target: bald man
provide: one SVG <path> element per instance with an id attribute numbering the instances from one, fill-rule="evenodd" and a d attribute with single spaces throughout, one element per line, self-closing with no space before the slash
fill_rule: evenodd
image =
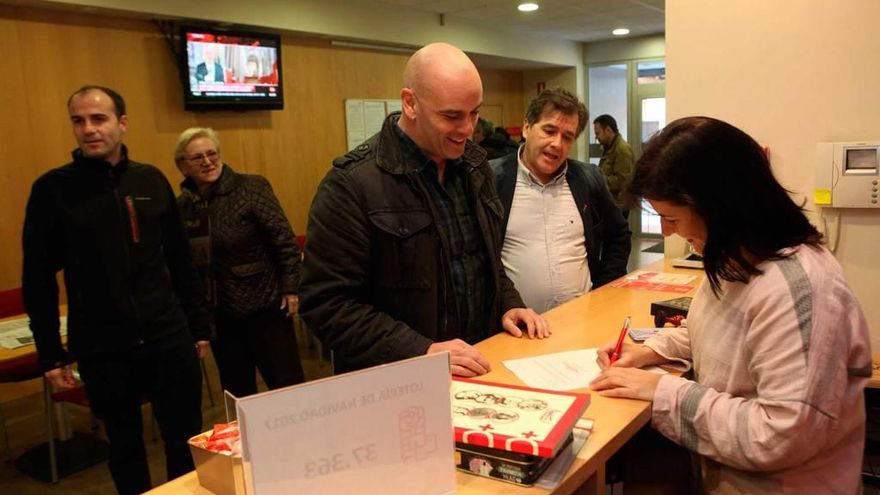
<path id="1" fill-rule="evenodd" d="M 300 292 L 302 318 L 334 353 L 335 372 L 344 372 L 434 352 L 450 351 L 452 374 L 470 377 L 488 373 L 491 364 L 472 345 L 503 329 L 514 337 L 545 338 L 551 333 L 545 321 L 525 305 L 502 267 L 500 225 L 503 213 L 484 151 L 469 141 L 482 104 L 482 84 L 476 67 L 460 49 L 440 42 L 418 50 L 405 65 L 402 110 L 388 115 L 380 132 L 336 161 L 320 186 L 311 207 Z"/>

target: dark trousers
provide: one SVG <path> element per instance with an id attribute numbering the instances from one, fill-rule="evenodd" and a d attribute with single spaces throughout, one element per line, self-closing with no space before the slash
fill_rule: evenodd
<path id="1" fill-rule="evenodd" d="M 190 336 L 176 336 L 170 341 L 146 344 L 131 350 L 79 360 L 79 371 L 84 382 L 93 413 L 103 421 L 110 444 L 109 468 L 117 490 L 122 495 L 143 493 L 152 487 L 143 438 L 141 406 L 144 397 L 150 401 L 165 444 L 167 479 L 173 479 L 193 470 L 194 466 L 186 440 L 201 432 L 201 375 L 196 351 Z"/>
<path id="2" fill-rule="evenodd" d="M 235 317 L 221 310 L 216 313 L 217 338 L 212 344 L 212 351 L 218 366 L 222 387 L 237 397 L 243 397 L 257 392 L 255 368 L 259 371 L 269 389 L 275 389 L 304 382 L 304 376 L 292 321 L 281 309 L 270 308 L 242 317 Z"/>

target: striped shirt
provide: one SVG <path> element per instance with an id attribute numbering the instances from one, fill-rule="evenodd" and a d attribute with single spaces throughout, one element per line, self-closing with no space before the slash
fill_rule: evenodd
<path id="1" fill-rule="evenodd" d="M 436 166 L 400 128 L 395 125 L 405 155 L 414 157 L 423 164 L 420 173 L 424 180 L 431 201 L 437 213 L 438 227 L 449 243 L 452 282 L 457 308 L 455 314 L 462 339 L 469 343 L 476 343 L 490 335 L 488 316 L 484 309 L 490 306 L 491 301 L 489 277 L 491 273 L 481 230 L 471 205 L 472 197 L 468 172 L 460 159 L 446 161 L 444 180 L 440 183 Z"/>
<path id="2" fill-rule="evenodd" d="M 661 433 L 700 455 L 703 490 L 715 494 L 857 494 L 860 488 L 865 425 L 864 388 L 871 374 L 870 340 L 866 320 L 833 255 L 823 248 L 800 246 L 786 251 L 792 256 L 759 264 L 762 273 L 746 284 L 721 281 L 722 295 L 716 298 L 707 282 L 699 289 L 689 311 L 687 328 L 673 329 L 650 339 L 644 344 L 665 357 L 693 361 L 694 380 L 663 375 L 655 392 L 652 423 Z"/>

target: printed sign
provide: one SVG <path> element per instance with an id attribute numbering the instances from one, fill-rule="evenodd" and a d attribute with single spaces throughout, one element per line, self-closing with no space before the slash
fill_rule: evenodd
<path id="1" fill-rule="evenodd" d="M 285 495 L 295 493 L 322 494 L 384 494 L 391 493 L 447 494 L 455 491 L 454 445 L 451 414 L 448 353 L 434 354 L 239 399 L 236 405 L 242 438 L 242 454 L 248 493 L 255 495 Z"/>

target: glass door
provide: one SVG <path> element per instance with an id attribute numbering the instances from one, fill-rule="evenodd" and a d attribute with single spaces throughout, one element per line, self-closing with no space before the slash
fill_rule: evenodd
<path id="1" fill-rule="evenodd" d="M 665 70 L 665 61 L 661 60 L 637 62 L 634 85 L 635 89 L 635 99 L 633 116 L 635 132 L 630 133 L 630 144 L 636 157 L 640 156 L 644 145 L 652 136 L 666 125 Z M 655 238 L 662 237 L 660 218 L 647 201 L 643 201 L 638 215 L 631 215 L 632 227 L 638 237 Z"/>
<path id="2" fill-rule="evenodd" d="M 639 107 L 640 137 L 638 141 L 638 155 L 641 155 L 641 150 L 650 138 L 666 125 L 666 97 L 646 97 L 641 99 Z M 647 201 L 643 200 L 638 221 L 638 235 L 645 236 L 662 235 L 660 223 L 660 218 Z"/>
<path id="3" fill-rule="evenodd" d="M 588 90 L 589 100 L 587 105 L 590 117 L 590 121 L 585 130 L 589 138 L 589 162 L 598 166 L 602 154 L 602 150 L 593 133 L 592 119 L 603 114 L 611 115 L 618 123 L 618 128 L 622 135 L 626 136 L 628 131 L 627 121 L 629 105 L 628 92 L 628 63 L 588 67 Z"/>

